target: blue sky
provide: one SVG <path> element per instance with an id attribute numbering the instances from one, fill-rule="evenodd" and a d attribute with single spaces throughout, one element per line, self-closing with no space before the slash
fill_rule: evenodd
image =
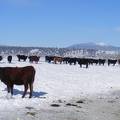
<path id="1" fill-rule="evenodd" d="M 65 47 L 74 44 L 87 42 L 104 43 L 112 45 L 120 46 L 120 0 L 0 0 L 0 45 L 7 45 L 34 46 Z"/>

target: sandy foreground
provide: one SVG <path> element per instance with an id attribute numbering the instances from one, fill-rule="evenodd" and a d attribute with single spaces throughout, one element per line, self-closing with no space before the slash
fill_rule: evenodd
<path id="1" fill-rule="evenodd" d="M 46 101 L 45 98 L 41 98 L 41 105 L 36 106 L 38 107 L 30 106 L 26 106 L 19 108 L 21 107 L 11 109 L 7 109 L 7 107 L 1 110 L 0 111 L 0 120 L 120 120 L 120 98 L 118 97 L 113 96 L 109 97 L 108 95 L 97 95 L 99 96 L 94 96 L 82 97 L 72 98 L 69 100 L 67 100 L 61 99 L 49 102 Z"/>

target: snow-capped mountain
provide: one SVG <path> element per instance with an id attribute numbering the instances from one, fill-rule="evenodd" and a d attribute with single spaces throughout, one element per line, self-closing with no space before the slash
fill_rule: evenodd
<path id="1" fill-rule="evenodd" d="M 113 46 L 111 45 L 107 45 L 104 43 L 95 43 L 89 42 L 91 43 L 85 43 L 75 44 L 68 47 L 68 48 L 75 49 L 92 49 L 99 50 L 112 51 L 120 51 L 120 47 Z"/>

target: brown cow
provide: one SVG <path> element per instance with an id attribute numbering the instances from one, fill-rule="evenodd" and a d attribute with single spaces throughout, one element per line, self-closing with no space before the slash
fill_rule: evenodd
<path id="1" fill-rule="evenodd" d="M 57 57 L 55 56 L 53 60 L 56 65 L 58 61 L 60 64 L 61 64 L 63 60 L 63 58 L 61 57 Z"/>
<path id="2" fill-rule="evenodd" d="M 118 63 L 120 66 L 120 59 L 118 59 Z"/>
<path id="3" fill-rule="evenodd" d="M 40 58 L 40 56 L 29 56 L 28 59 L 29 57 L 29 62 L 34 63 L 32 62 L 38 63 L 38 62 Z"/>
<path id="4" fill-rule="evenodd" d="M 28 88 L 28 84 L 30 88 L 30 94 L 29 98 L 33 97 L 32 96 L 33 89 L 33 85 L 35 74 L 35 70 L 33 66 L 27 66 L 25 67 L 0 67 L 0 78 L 3 83 L 7 85 L 7 89 L 9 94 L 11 91 L 11 95 L 13 95 L 13 88 L 14 84 L 17 85 L 24 85 L 24 89 L 25 87 L 24 92 L 22 98 L 24 98 Z"/>

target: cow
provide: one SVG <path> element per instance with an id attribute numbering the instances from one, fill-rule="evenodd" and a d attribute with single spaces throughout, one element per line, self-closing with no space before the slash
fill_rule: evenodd
<path id="1" fill-rule="evenodd" d="M 118 63 L 120 66 L 120 59 L 118 59 Z"/>
<path id="2" fill-rule="evenodd" d="M 10 54 L 7 58 L 7 59 L 10 64 L 12 60 L 12 56 Z"/>
<path id="3" fill-rule="evenodd" d="M 97 59 L 90 59 L 89 57 L 88 61 L 89 59 L 89 64 L 91 65 L 96 64 L 96 66 L 99 62 L 99 60 Z"/>
<path id="4" fill-rule="evenodd" d="M 57 61 L 58 62 L 61 64 L 63 60 L 63 59 L 64 58 L 55 56 L 53 60 L 55 65 L 56 63 L 57 65 Z"/>
<path id="5" fill-rule="evenodd" d="M 30 94 L 29 98 L 33 97 L 32 96 L 33 89 L 33 85 L 35 74 L 35 70 L 33 66 L 27 66 L 23 67 L 0 67 L 0 78 L 3 83 L 7 86 L 7 90 L 9 94 L 11 91 L 11 95 L 13 95 L 13 89 L 14 85 L 24 85 L 24 92 L 22 96 L 22 98 L 24 98 L 26 94 L 26 93 L 29 85 L 30 90 Z"/>
<path id="6" fill-rule="evenodd" d="M 45 56 L 45 61 L 49 63 L 51 63 L 54 59 L 55 56 Z"/>
<path id="7" fill-rule="evenodd" d="M 108 59 L 108 66 L 111 64 L 113 64 L 114 67 L 117 62 L 117 60 Z"/>
<path id="8" fill-rule="evenodd" d="M 0 57 L 0 61 L 2 61 L 3 57 L 1 55 Z"/>
<path id="9" fill-rule="evenodd" d="M 99 64 L 100 66 L 102 63 L 103 67 L 106 61 L 105 59 L 99 59 Z"/>
<path id="10" fill-rule="evenodd" d="M 27 60 L 27 56 L 25 55 L 17 55 L 18 59 L 18 61 L 22 61 L 20 60 L 26 61 Z"/>
<path id="11" fill-rule="evenodd" d="M 75 58 L 70 58 L 68 61 L 68 62 L 71 66 L 72 64 L 76 65 L 77 61 L 78 58 L 74 57 Z"/>
<path id="12" fill-rule="evenodd" d="M 87 67 L 88 69 L 89 59 L 85 58 L 78 58 L 78 60 L 77 60 L 79 65 L 80 65 L 81 68 L 83 66 L 81 65 L 86 65 L 86 69 Z"/>
<path id="13" fill-rule="evenodd" d="M 70 58 L 71 57 L 64 57 L 63 59 L 63 63 L 67 64 Z"/>
<path id="14" fill-rule="evenodd" d="M 38 62 L 40 58 L 40 56 L 29 56 L 28 59 L 29 57 L 29 62 L 33 63 L 34 62 L 38 63 Z"/>
<path id="15" fill-rule="evenodd" d="M 99 60 L 97 59 L 93 59 L 93 63 L 97 65 L 99 62 Z"/>

